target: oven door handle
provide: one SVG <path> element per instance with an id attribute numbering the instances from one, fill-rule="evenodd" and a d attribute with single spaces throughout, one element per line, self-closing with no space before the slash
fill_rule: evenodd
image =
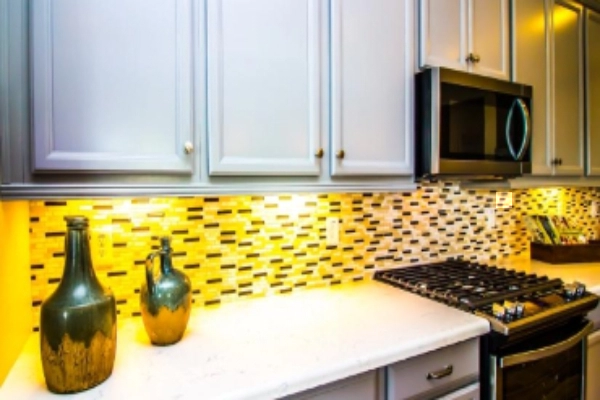
<path id="1" fill-rule="evenodd" d="M 516 354 L 505 357 L 500 360 L 500 367 L 504 368 L 524 363 L 531 362 L 555 355 L 572 347 L 582 340 L 592 332 L 594 326 L 592 322 L 588 322 L 583 329 L 569 338 L 563 341 L 553 345 L 541 348 L 537 350 L 530 351 Z"/>

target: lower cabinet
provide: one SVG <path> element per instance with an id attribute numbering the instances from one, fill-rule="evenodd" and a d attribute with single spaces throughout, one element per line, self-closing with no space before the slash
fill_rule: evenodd
<path id="1" fill-rule="evenodd" d="M 600 380 L 597 378 L 600 377 L 600 330 L 597 330 L 588 337 L 587 363 L 586 386 L 586 400 L 600 400 Z"/>
<path id="2" fill-rule="evenodd" d="M 467 400 L 478 400 L 480 396 L 480 390 L 478 381 L 479 373 L 479 339 L 475 338 L 446 347 L 372 371 L 348 378 L 284 398 L 288 400 L 390 400 L 419 399 Z"/>
<path id="3" fill-rule="evenodd" d="M 294 395 L 285 398 L 285 400 L 384 400 L 385 398 L 380 381 L 382 374 L 381 370 L 374 370 L 355 376 L 348 378 Z"/>
<path id="4" fill-rule="evenodd" d="M 386 398 L 392 400 L 398 400 L 410 398 L 432 398 L 446 395 L 450 395 L 449 399 L 464 399 L 457 394 L 453 398 L 451 393 L 477 381 L 479 373 L 479 340 L 475 338 L 410 359 L 393 364 L 386 368 Z M 475 392 L 478 394 L 478 387 Z"/>
<path id="5" fill-rule="evenodd" d="M 462 388 L 457 390 L 453 392 L 438 398 L 438 400 L 480 400 L 480 387 L 479 383 L 475 383 Z"/>

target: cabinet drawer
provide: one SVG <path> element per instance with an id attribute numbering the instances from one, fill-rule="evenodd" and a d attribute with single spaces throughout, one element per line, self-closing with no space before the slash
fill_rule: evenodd
<path id="1" fill-rule="evenodd" d="M 407 360 L 388 366 L 386 371 L 388 399 L 398 400 L 412 398 L 426 398 L 447 393 L 466 384 L 477 380 L 479 371 L 479 342 L 477 338 L 453 345 Z M 429 374 L 441 373 L 442 371 L 446 372 L 445 376 L 436 378 L 431 377 L 427 379 Z M 447 374 L 451 368 L 452 372 Z"/>

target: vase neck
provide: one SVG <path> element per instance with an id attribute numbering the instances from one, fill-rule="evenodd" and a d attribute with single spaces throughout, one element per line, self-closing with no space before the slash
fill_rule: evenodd
<path id="1" fill-rule="evenodd" d="M 163 249 L 160 255 L 160 262 L 161 272 L 164 274 L 170 273 L 173 269 L 172 264 L 172 252 L 170 248 L 166 248 L 168 249 Z"/>
<path id="2" fill-rule="evenodd" d="M 91 258 L 88 234 L 88 230 L 79 228 L 69 228 L 65 240 L 65 265 L 61 285 L 71 286 L 83 283 L 94 284 L 99 285 L 94 271 Z"/>

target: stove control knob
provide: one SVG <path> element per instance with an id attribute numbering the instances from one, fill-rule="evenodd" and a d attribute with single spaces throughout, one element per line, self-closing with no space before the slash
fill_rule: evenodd
<path id="1" fill-rule="evenodd" d="M 568 284 L 564 284 L 563 288 L 564 296 L 567 298 L 565 299 L 571 300 L 575 298 L 576 293 L 576 289 L 575 285 L 571 283 L 566 283 Z"/>
<path id="2" fill-rule="evenodd" d="M 516 303 L 514 302 L 508 301 L 504 301 L 503 306 L 506 311 L 506 313 L 512 317 L 514 317 L 516 314 Z"/>
<path id="3" fill-rule="evenodd" d="M 525 308 L 524 304 L 520 302 L 516 302 L 515 305 L 515 314 L 516 318 L 522 318 L 524 315 Z"/>
<path id="4" fill-rule="evenodd" d="M 492 313 L 494 317 L 502 321 L 504 321 L 504 320 L 506 316 L 506 310 L 502 304 L 498 303 L 494 303 L 492 306 Z"/>
<path id="5" fill-rule="evenodd" d="M 586 288 L 587 287 L 583 284 L 579 282 L 575 281 L 574 284 L 575 286 L 576 284 L 576 294 L 577 298 L 581 298 L 585 294 Z"/>
<path id="6" fill-rule="evenodd" d="M 582 284 L 577 282 L 572 282 L 574 283 L 569 283 L 564 285 L 564 293 L 565 297 L 569 300 L 573 300 L 579 298 L 583 296 L 585 292 L 585 285 Z"/>

